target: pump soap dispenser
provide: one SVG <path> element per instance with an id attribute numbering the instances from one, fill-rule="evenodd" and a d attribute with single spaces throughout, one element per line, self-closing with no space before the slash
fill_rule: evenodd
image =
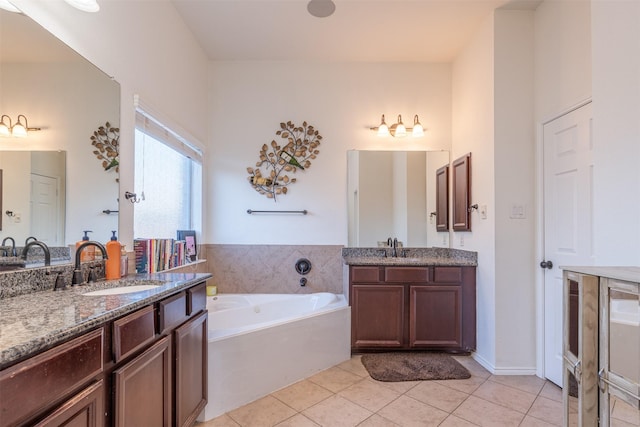
<path id="1" fill-rule="evenodd" d="M 95 251 L 96 247 L 92 245 L 85 247 L 82 252 L 80 258 L 81 262 L 91 261 L 95 260 Z M 89 241 L 88 233 L 92 230 L 83 230 L 84 235 L 81 241 L 76 242 L 76 251 L 80 245 L 86 241 Z"/>
<path id="2" fill-rule="evenodd" d="M 120 242 L 117 242 L 116 231 L 112 231 L 112 236 L 109 241 L 106 245 L 106 249 L 108 258 L 105 263 L 106 277 L 107 280 L 115 279 L 119 279 L 121 276 L 121 252 L 122 248 Z"/>

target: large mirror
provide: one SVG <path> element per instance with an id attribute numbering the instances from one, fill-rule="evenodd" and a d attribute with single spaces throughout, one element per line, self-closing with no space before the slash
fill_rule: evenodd
<path id="1" fill-rule="evenodd" d="M 34 236 L 51 246 L 69 246 L 81 239 L 83 230 L 91 230 L 90 239 L 106 243 L 111 235 L 111 230 L 118 230 L 118 168 L 105 168 L 90 137 L 108 122 L 117 129 L 120 121 L 120 85 L 27 16 L 0 9 L 0 115 L 7 115 L 15 125 L 18 115 L 25 115 L 29 128 L 41 128 L 29 132 L 26 138 L 0 137 L 0 167 L 3 171 L 2 190 L 2 227 L 0 231 L 0 240 L 11 236 L 20 247 L 29 236 Z M 38 188 L 48 187 L 37 179 L 51 179 L 49 188 L 55 210 L 49 212 L 40 205 Z"/>
<path id="2" fill-rule="evenodd" d="M 436 211 L 436 170 L 449 163 L 449 151 L 369 151 L 353 150 L 348 152 L 348 247 L 375 247 L 386 244 L 388 237 L 397 238 L 404 247 L 449 247 L 448 233 L 437 232 L 435 215 L 431 215 Z"/>

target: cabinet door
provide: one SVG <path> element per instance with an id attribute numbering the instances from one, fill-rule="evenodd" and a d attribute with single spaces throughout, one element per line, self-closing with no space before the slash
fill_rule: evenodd
<path id="1" fill-rule="evenodd" d="M 103 381 L 100 380 L 79 393 L 66 402 L 39 423 L 33 427 L 55 427 L 59 426 L 72 427 L 102 427 L 104 424 L 104 388 Z"/>
<path id="2" fill-rule="evenodd" d="M 405 345 L 404 335 L 405 329 L 405 287 L 401 285 L 371 285 L 360 284 L 352 286 L 351 302 L 352 308 L 352 348 L 399 348 Z"/>
<path id="3" fill-rule="evenodd" d="M 462 287 L 458 285 L 441 286 L 437 285 L 422 286 L 416 285 L 410 287 L 410 308 L 409 327 L 410 331 L 409 342 L 410 347 L 449 348 L 460 348 L 462 344 Z"/>
<path id="4" fill-rule="evenodd" d="M 199 414 L 207 403 L 207 324 L 208 312 L 204 311 L 191 320 L 175 330 L 176 388 L 175 396 L 176 400 L 176 426 L 189 426 L 193 424 Z"/>
<path id="5" fill-rule="evenodd" d="M 171 399 L 172 395 L 171 368 L 171 335 L 160 340 L 145 352 L 114 372 L 115 406 L 114 410 L 115 426 L 130 426 L 134 427 L 143 426 L 171 426 L 172 422 Z"/>

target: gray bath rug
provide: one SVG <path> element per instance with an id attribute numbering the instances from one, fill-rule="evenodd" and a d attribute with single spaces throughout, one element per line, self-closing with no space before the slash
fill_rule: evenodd
<path id="1" fill-rule="evenodd" d="M 390 382 L 425 380 L 466 379 L 472 377 L 467 369 L 449 355 L 442 353 L 420 352 L 395 352 L 391 353 L 375 353 L 362 355 L 361 361 L 372 378 L 379 381 Z"/>

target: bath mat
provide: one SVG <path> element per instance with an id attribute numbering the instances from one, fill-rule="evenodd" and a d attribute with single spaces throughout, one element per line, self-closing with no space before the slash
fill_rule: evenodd
<path id="1" fill-rule="evenodd" d="M 361 357 L 361 361 L 372 378 L 379 381 L 390 382 L 425 380 L 466 379 L 472 377 L 467 369 L 449 355 L 442 353 L 420 352 L 395 352 L 393 353 L 379 353 L 365 354 Z"/>

